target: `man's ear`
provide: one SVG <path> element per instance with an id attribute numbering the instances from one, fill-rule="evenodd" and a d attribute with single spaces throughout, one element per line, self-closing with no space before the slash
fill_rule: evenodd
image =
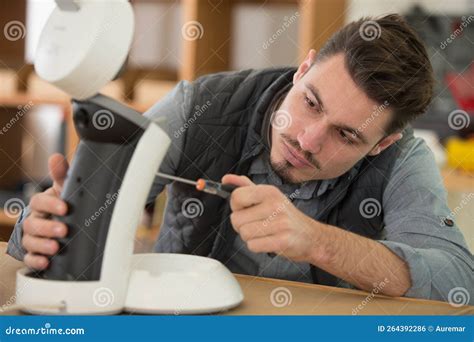
<path id="1" fill-rule="evenodd" d="M 299 66 L 297 70 L 293 76 L 293 84 L 295 84 L 298 80 L 302 78 L 305 73 L 310 69 L 316 57 L 316 51 L 312 48 L 308 53 L 307 57 L 305 59 Z"/>
<path id="2" fill-rule="evenodd" d="M 374 156 L 379 154 L 384 150 L 403 137 L 403 134 L 399 132 L 395 132 L 382 139 L 379 143 L 377 143 L 374 147 L 368 154 L 370 156 Z"/>

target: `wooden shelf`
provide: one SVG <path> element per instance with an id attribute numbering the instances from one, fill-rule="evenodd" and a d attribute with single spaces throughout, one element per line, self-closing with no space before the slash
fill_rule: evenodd
<path id="1" fill-rule="evenodd" d="M 181 43 L 183 47 L 183 60 L 179 66 L 178 75 L 179 79 L 192 80 L 205 74 L 229 70 L 231 58 L 231 46 L 233 33 L 231 29 L 232 25 L 232 11 L 235 5 L 244 4 L 258 4 L 265 6 L 293 4 L 297 5 L 300 16 L 298 39 L 298 52 L 299 60 L 303 61 L 310 49 L 319 49 L 331 35 L 344 25 L 345 18 L 346 0 L 229 0 L 225 1 L 219 0 L 175 0 L 181 2 L 184 23 L 193 22 L 198 22 L 205 33 L 198 39 L 182 39 Z M 174 2 L 170 0 L 165 1 L 133 0 L 135 4 L 145 3 Z M 129 97 L 133 100 L 133 91 Z"/>
<path id="2" fill-rule="evenodd" d="M 17 217 L 11 217 L 6 214 L 3 209 L 0 209 L 0 226 L 14 226 L 17 220 Z"/>
<path id="3" fill-rule="evenodd" d="M 200 23 L 206 33 L 201 39 L 189 40 L 183 40 L 184 59 L 179 74 L 181 79 L 192 80 L 204 74 L 226 70 L 230 70 L 230 51 L 232 35 L 231 28 L 232 22 L 231 17 L 233 5 L 241 3 L 272 4 L 297 4 L 300 16 L 298 44 L 298 51 L 299 61 L 303 61 L 310 49 L 319 50 L 329 37 L 344 25 L 345 18 L 346 0 L 310 0 L 288 1 L 252 1 L 248 0 L 226 1 L 221 1 L 182 0 L 184 17 L 184 22 L 196 21 Z"/>

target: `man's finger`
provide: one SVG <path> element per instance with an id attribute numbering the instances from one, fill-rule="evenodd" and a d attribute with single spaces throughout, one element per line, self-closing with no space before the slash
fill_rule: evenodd
<path id="1" fill-rule="evenodd" d="M 225 184 L 232 184 L 238 186 L 247 186 L 256 185 L 248 178 L 249 177 L 232 174 L 227 174 L 222 177 L 221 182 Z"/>
<path id="2" fill-rule="evenodd" d="M 65 215 L 67 211 L 67 206 L 65 202 L 59 198 L 54 196 L 47 195 L 43 193 L 40 193 L 33 196 L 30 201 L 30 207 L 33 211 L 37 211 L 42 213 L 58 215 Z"/>
<path id="3" fill-rule="evenodd" d="M 232 211 L 236 211 L 256 205 L 268 199 L 272 201 L 276 200 L 281 195 L 280 191 L 276 187 L 268 185 L 258 185 L 254 186 L 243 186 L 238 188 L 233 191 L 231 197 L 230 204 Z"/>
<path id="4" fill-rule="evenodd" d="M 237 229 L 245 224 L 253 222 L 268 221 L 272 219 L 273 213 L 273 206 L 271 202 L 267 201 L 260 204 L 234 211 L 231 215 L 231 222 L 233 226 Z"/>
<path id="5" fill-rule="evenodd" d="M 47 267 L 49 262 L 47 257 L 41 255 L 29 253 L 27 253 L 24 258 L 24 261 L 27 266 L 33 269 L 39 270 L 43 270 Z"/>
<path id="6" fill-rule="evenodd" d="M 58 242 L 52 239 L 41 238 L 30 235 L 24 235 L 22 239 L 22 244 L 24 248 L 28 251 L 33 253 L 37 253 L 45 255 L 54 255 L 59 250 L 59 246 Z"/>
<path id="7" fill-rule="evenodd" d="M 278 233 L 276 225 L 265 224 L 266 221 L 258 221 L 256 222 L 252 222 L 244 225 L 239 228 L 239 234 L 242 239 L 247 242 L 251 240 L 265 237 L 269 237 L 273 234 Z"/>
<path id="8" fill-rule="evenodd" d="M 67 229 L 64 223 L 59 222 L 45 219 L 36 217 L 29 217 L 25 220 L 23 229 L 24 233 L 36 236 L 54 238 L 60 238 L 65 237 L 67 233 Z"/>
<path id="9" fill-rule="evenodd" d="M 53 187 L 57 195 L 61 193 L 63 185 L 69 166 L 67 160 L 62 154 L 56 153 L 49 157 L 48 164 L 50 175 L 53 181 Z"/>
<path id="10" fill-rule="evenodd" d="M 255 253 L 280 253 L 283 249 L 281 245 L 279 235 L 269 235 L 271 236 L 266 236 L 254 239 L 252 239 L 247 242 L 247 246 L 249 250 Z"/>

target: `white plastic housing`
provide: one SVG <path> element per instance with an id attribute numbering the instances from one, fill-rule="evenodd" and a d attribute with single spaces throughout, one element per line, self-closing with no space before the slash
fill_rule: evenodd
<path id="1" fill-rule="evenodd" d="M 38 279 L 26 275 L 30 270 L 23 268 L 17 272 L 16 295 L 16 303 L 23 307 L 27 311 L 34 313 L 67 314 L 107 314 L 119 312 L 123 310 L 125 303 L 131 271 L 134 238 L 148 194 L 160 164 L 165 155 L 170 143 L 168 135 L 156 124 L 151 122 L 139 141 L 131 159 L 123 180 L 115 205 L 111 219 L 103 256 L 100 281 L 65 281 Z M 65 305 L 65 311 L 61 312 L 56 308 Z"/>
<path id="2" fill-rule="evenodd" d="M 83 100 L 96 94 L 102 87 L 116 76 L 126 59 L 132 40 L 134 29 L 134 19 L 132 7 L 127 0 L 110 0 L 106 1 L 90 0 L 76 0 L 80 10 L 74 11 L 61 10 L 58 6 L 53 10 L 41 34 L 38 44 L 34 63 L 36 72 L 40 77 L 56 86 L 76 99 Z"/>

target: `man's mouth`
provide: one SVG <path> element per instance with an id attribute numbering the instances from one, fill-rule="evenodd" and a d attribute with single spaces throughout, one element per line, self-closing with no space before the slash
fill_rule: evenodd
<path id="1" fill-rule="evenodd" d="M 304 156 L 293 147 L 285 142 L 284 140 L 283 143 L 283 150 L 284 158 L 295 167 L 297 168 L 310 167 L 314 168 L 315 166 L 310 163 Z"/>

